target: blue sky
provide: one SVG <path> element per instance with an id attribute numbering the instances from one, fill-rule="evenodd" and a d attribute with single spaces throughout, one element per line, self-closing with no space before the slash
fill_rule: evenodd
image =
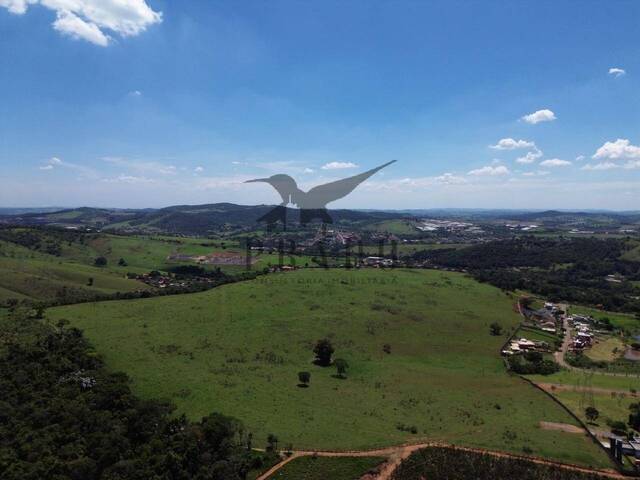
<path id="1" fill-rule="evenodd" d="M 248 204 L 279 202 L 276 193 L 265 184 L 242 184 L 244 180 L 279 173 L 292 174 L 303 188 L 357 173 L 394 159 L 398 161 L 332 207 L 417 208 L 451 207 L 640 209 L 640 1 L 546 1 L 516 2 L 286 1 L 0 0 L 0 206 L 73 206 L 146 207 L 226 201 Z"/>

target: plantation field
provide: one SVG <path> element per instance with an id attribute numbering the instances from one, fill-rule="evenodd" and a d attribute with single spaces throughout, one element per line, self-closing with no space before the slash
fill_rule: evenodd
<path id="1" fill-rule="evenodd" d="M 358 480 L 366 473 L 386 460 L 384 458 L 374 457 L 319 457 L 305 456 L 293 460 L 268 478 L 271 480 Z"/>
<path id="2" fill-rule="evenodd" d="M 520 320 L 512 308 L 514 300 L 495 288 L 456 273 L 424 270 L 390 270 L 369 269 L 357 271 L 315 269 L 270 275 L 196 294 L 126 301 L 80 304 L 47 310 L 49 322 L 65 318 L 80 327 L 113 369 L 126 371 L 133 379 L 133 389 L 142 396 L 170 398 L 188 416 L 196 419 L 214 410 L 240 418 L 255 435 L 255 445 L 264 444 L 268 433 L 277 434 L 281 445 L 292 444 L 294 448 L 339 449 L 362 449 L 429 439 L 517 452 L 527 451 L 564 461 L 597 466 L 609 465 L 606 457 L 583 436 L 539 429 L 539 421 L 573 423 L 571 417 L 542 393 L 517 378 L 506 374 L 498 350 Z M 346 379 L 335 378 L 335 368 L 314 366 L 312 347 L 319 338 L 330 337 L 336 349 L 335 357 L 346 359 L 350 366 Z M 300 370 L 312 373 L 309 388 L 297 387 Z M 497 321 L 505 328 L 505 336 L 490 336 L 489 325 Z"/>

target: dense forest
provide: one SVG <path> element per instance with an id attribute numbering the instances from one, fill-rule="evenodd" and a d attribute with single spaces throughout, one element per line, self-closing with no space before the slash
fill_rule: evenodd
<path id="1" fill-rule="evenodd" d="M 594 473 L 586 473 L 560 468 L 550 465 L 537 464 L 524 459 L 500 457 L 450 448 L 431 447 L 419 450 L 403 461 L 392 476 L 392 480 L 420 480 L 424 479 L 453 480 L 464 480 L 468 479 L 481 480 L 601 480 L 608 478 Z"/>
<path id="2" fill-rule="evenodd" d="M 135 479 L 180 480 L 192 479 L 225 480 L 244 479 L 251 465 L 251 438 L 237 420 L 213 413 L 195 424 L 182 417 L 171 416 L 174 406 L 163 401 L 141 400 L 131 393 L 126 374 L 109 372 L 87 343 L 79 330 L 65 326 L 63 321 L 54 327 L 26 318 L 17 318 L 15 313 L 11 320 L 3 319 L 0 337 L 0 477 L 4 480 L 104 480 Z"/>
<path id="3" fill-rule="evenodd" d="M 416 252 L 412 258 L 417 261 L 427 260 L 438 266 L 456 269 L 466 269 L 479 281 L 487 282 L 506 290 L 526 290 L 556 300 L 564 300 L 582 304 L 598 306 L 608 310 L 635 312 L 640 312 L 639 290 L 630 282 L 640 280 L 640 263 L 621 259 L 627 248 L 627 244 L 623 239 L 569 238 L 547 238 L 525 237 L 490 242 L 456 250 L 448 249 Z M 608 275 L 619 275 L 623 280 L 614 282 L 606 280 Z"/>

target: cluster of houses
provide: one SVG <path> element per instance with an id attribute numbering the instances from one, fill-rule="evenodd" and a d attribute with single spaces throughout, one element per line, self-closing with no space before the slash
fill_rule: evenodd
<path id="1" fill-rule="evenodd" d="M 572 340 L 571 350 L 576 351 L 581 351 L 585 348 L 592 346 L 594 337 L 592 329 L 592 321 L 587 317 L 577 315 L 567 317 L 570 326 L 573 326 L 575 333 Z"/>
<path id="2" fill-rule="evenodd" d="M 518 339 L 514 339 L 506 345 L 504 349 L 502 350 L 502 354 L 506 356 L 516 355 L 531 351 L 548 352 L 550 347 L 548 343 L 543 341 L 535 341 L 524 338 L 520 338 Z"/>

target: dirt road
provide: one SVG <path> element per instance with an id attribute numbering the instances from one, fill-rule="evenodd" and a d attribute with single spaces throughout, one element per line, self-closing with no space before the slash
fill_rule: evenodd
<path id="1" fill-rule="evenodd" d="M 522 459 L 536 464 L 547 465 L 578 472 L 589 473 L 597 473 L 608 478 L 622 479 L 628 478 L 612 470 L 594 470 L 576 465 L 565 464 L 536 457 L 532 457 L 469 447 L 461 447 L 435 442 L 427 442 L 418 444 L 359 451 L 295 451 L 290 455 L 264 473 L 255 480 L 267 480 L 285 465 L 294 459 L 306 456 L 339 457 L 384 457 L 388 459 L 375 475 L 367 474 L 361 480 L 390 480 L 391 476 L 402 460 L 406 458 L 419 449 L 430 447 L 442 447 L 469 452 L 492 455 L 497 457 L 506 458 Z"/>

